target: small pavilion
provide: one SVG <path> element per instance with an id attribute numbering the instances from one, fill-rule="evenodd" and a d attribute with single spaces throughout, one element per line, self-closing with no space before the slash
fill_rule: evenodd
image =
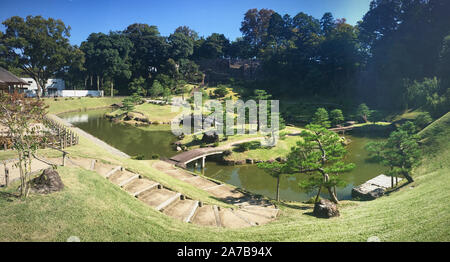
<path id="1" fill-rule="evenodd" d="M 16 76 L 7 70 L 1 67 L 0 68 L 0 92 L 13 92 L 14 90 L 18 90 L 19 92 L 23 92 L 25 88 L 24 85 L 30 85 L 28 82 Z"/>

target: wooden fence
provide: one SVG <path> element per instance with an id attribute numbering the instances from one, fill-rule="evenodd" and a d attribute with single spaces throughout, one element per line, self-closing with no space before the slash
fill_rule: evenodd
<path id="1" fill-rule="evenodd" d="M 64 125 L 57 122 L 45 116 L 44 121 L 45 126 L 49 129 L 50 132 L 41 133 L 42 136 L 47 136 L 47 142 L 42 147 L 54 147 L 62 149 L 75 145 L 79 144 L 79 136 L 69 129 L 64 126 Z M 2 135 L 0 138 L 0 150 L 7 150 L 12 148 L 12 144 L 11 140 L 8 136 Z"/>

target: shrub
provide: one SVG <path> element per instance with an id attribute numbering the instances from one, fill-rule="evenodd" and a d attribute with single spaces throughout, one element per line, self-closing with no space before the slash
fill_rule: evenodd
<path id="1" fill-rule="evenodd" d="M 249 150 L 253 150 L 256 149 L 261 148 L 261 142 L 259 141 L 250 141 L 252 142 L 247 142 L 240 144 L 239 143 L 238 149 L 239 151 L 244 152 Z"/>
<path id="2" fill-rule="evenodd" d="M 330 114 L 331 122 L 333 126 L 335 126 L 339 125 L 344 121 L 344 117 L 341 109 L 335 109 L 330 112 Z"/>
<path id="3" fill-rule="evenodd" d="M 138 160 L 144 160 L 144 158 L 145 158 L 143 154 L 139 154 L 135 156 L 131 159 Z"/>
<path id="4" fill-rule="evenodd" d="M 314 114 L 314 115 L 311 122 L 313 124 L 319 125 L 327 128 L 330 127 L 329 115 L 328 114 L 327 110 L 324 108 L 318 108 Z"/>
<path id="5" fill-rule="evenodd" d="M 155 159 L 159 159 L 160 158 L 159 154 L 152 154 L 151 158 L 155 160 Z"/>
<path id="6" fill-rule="evenodd" d="M 414 120 L 414 124 L 421 129 L 425 128 L 428 124 L 430 124 L 433 120 L 428 112 L 426 112 L 416 116 L 418 117 Z"/>
<path id="7" fill-rule="evenodd" d="M 219 145 L 219 141 L 218 143 L 217 141 L 213 143 L 213 147 L 218 147 Z"/>

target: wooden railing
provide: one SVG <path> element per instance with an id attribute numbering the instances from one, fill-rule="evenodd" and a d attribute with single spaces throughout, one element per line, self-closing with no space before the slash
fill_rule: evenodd
<path id="1" fill-rule="evenodd" d="M 63 125 L 45 116 L 44 120 L 44 124 L 49 130 L 42 132 L 38 135 L 47 136 L 48 140 L 43 147 L 50 147 L 64 149 L 71 146 L 79 144 L 79 136 L 69 129 Z M 10 139 L 7 133 L 4 132 L 0 134 L 0 150 L 6 150 L 11 149 L 12 144 Z"/>

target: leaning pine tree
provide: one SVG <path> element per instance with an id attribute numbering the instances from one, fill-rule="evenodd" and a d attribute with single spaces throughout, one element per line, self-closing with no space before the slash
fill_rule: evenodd
<path id="1" fill-rule="evenodd" d="M 408 121 L 400 127 L 398 130 L 391 133 L 387 141 L 383 142 L 377 142 L 369 143 L 366 147 L 373 158 L 383 163 L 384 165 L 389 167 L 387 174 L 392 177 L 392 186 L 394 186 L 393 179 L 398 177 L 399 175 L 405 177 L 409 183 L 414 182 L 414 180 L 411 174 L 413 167 L 418 164 L 421 152 L 418 142 L 419 138 L 416 132 L 416 128 L 412 122 Z"/>
<path id="2" fill-rule="evenodd" d="M 32 158 L 41 144 L 46 142 L 46 132 L 42 127 L 43 122 L 47 106 L 44 105 L 43 101 L 30 98 L 25 98 L 23 94 L 14 93 L 12 94 L 0 93 L 0 125 L 7 129 L 7 135 L 11 140 L 13 148 L 17 153 L 18 157 L 18 161 L 17 166 L 20 173 L 20 197 L 26 197 L 30 189 L 30 179 Z"/>
<path id="3" fill-rule="evenodd" d="M 356 166 L 352 163 L 344 163 L 343 159 L 346 153 L 340 137 L 335 133 L 322 126 L 311 124 L 306 127 L 308 130 L 303 131 L 301 134 L 303 141 L 298 141 L 296 147 L 293 147 L 288 157 L 287 166 L 287 172 L 292 173 L 305 173 L 311 175 L 309 179 L 299 184 L 302 187 L 309 189 L 317 189 L 317 194 L 315 200 L 317 202 L 321 193 L 324 188 L 328 191 L 332 201 L 337 204 L 338 200 L 336 192 L 336 186 L 341 186 L 344 182 L 339 177 L 340 173 L 352 170 Z"/>

